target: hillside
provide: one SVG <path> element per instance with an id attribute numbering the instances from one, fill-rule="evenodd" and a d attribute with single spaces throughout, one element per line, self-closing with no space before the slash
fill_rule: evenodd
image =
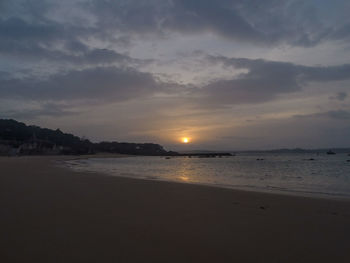
<path id="1" fill-rule="evenodd" d="M 46 155 L 51 154 L 92 154 L 100 152 L 104 152 L 139 155 L 174 155 L 177 153 L 171 152 L 167 152 L 161 145 L 150 143 L 142 143 L 108 142 L 93 143 L 86 139 L 78 138 L 80 137 L 67 133 L 65 133 L 58 129 L 54 130 L 25 124 L 11 119 L 0 119 L 0 155 L 25 155 L 42 154 Z"/>

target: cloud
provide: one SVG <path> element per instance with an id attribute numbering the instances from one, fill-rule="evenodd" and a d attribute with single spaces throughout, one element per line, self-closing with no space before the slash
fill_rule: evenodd
<path id="1" fill-rule="evenodd" d="M 247 70 L 229 79 L 216 79 L 203 86 L 183 85 L 173 82 L 166 82 L 158 80 L 153 74 L 139 71 L 129 67 L 97 67 L 80 70 L 73 70 L 51 75 L 46 79 L 39 78 L 34 76 L 20 79 L 19 78 L 11 79 L 3 77 L 0 81 L 0 96 L 4 98 L 24 98 L 32 100 L 56 100 L 61 101 L 86 100 L 120 102 L 134 99 L 149 98 L 159 93 L 176 95 L 176 99 L 181 100 L 186 104 L 194 104 L 200 107 L 219 107 L 240 104 L 253 104 L 266 102 L 276 99 L 281 95 L 300 91 L 310 82 L 325 82 L 350 79 L 350 65 L 344 65 L 325 67 L 310 67 L 284 62 L 267 61 L 260 59 L 256 60 L 241 58 L 229 58 L 221 56 L 206 56 L 206 62 L 212 65 L 220 65 L 232 70 L 243 69 Z M 346 97 L 346 93 L 339 93 L 337 98 L 342 99 Z"/>
<path id="2" fill-rule="evenodd" d="M 350 112 L 348 111 L 342 110 L 339 110 L 335 111 L 330 111 L 326 113 L 326 115 L 333 119 L 346 120 L 350 120 Z"/>
<path id="3" fill-rule="evenodd" d="M 226 105 L 250 103 L 260 103 L 269 101 L 275 99 L 280 95 L 294 92 L 301 91 L 306 84 L 313 82 L 327 82 L 341 80 L 346 80 L 350 79 L 350 64 L 336 66 L 322 67 L 318 66 L 312 67 L 297 65 L 292 63 L 269 61 L 259 59 L 255 60 L 243 58 L 229 58 L 221 56 L 208 56 L 207 59 L 210 63 L 217 64 L 221 64 L 225 67 L 236 69 L 245 69 L 249 72 L 240 74 L 239 76 L 231 79 L 219 80 L 215 80 L 203 87 L 194 91 L 193 94 L 198 96 L 209 105 Z"/>
<path id="4" fill-rule="evenodd" d="M 230 40 L 266 46 L 285 44 L 300 46 L 313 46 L 328 40 L 345 41 L 350 39 L 350 19 L 344 18 L 348 7 L 342 0 L 336 5 L 330 5 L 325 1 L 319 4 L 297 0 L 285 1 L 267 0 L 263 2 L 255 0 L 245 1 L 220 0 L 215 2 L 208 0 L 198 1 L 194 0 L 155 0 L 141 1 L 137 0 L 119 1 L 98 0 L 84 1 L 40 1 L 18 0 L 2 4 L 2 9 L 0 13 L 0 55 L 51 61 L 55 63 L 59 62 L 89 64 L 133 63 L 137 61 L 113 49 L 122 40 L 124 47 L 132 38 L 139 42 L 141 38 L 157 41 L 175 32 L 184 35 L 189 35 L 210 33 Z M 337 12 L 344 19 L 340 20 L 329 15 L 327 11 Z"/>
<path id="5" fill-rule="evenodd" d="M 343 101 L 347 98 L 348 94 L 345 92 L 339 92 L 335 95 L 337 96 L 330 96 L 329 99 L 334 100 Z"/>
<path id="6" fill-rule="evenodd" d="M 103 48 L 92 48 L 82 42 L 79 38 L 87 33 L 77 28 L 65 29 L 64 25 L 58 24 L 50 21 L 43 23 L 31 23 L 19 18 L 11 18 L 0 21 L 0 54 L 7 56 L 39 60 L 45 60 L 56 63 L 60 62 L 86 65 L 97 64 L 112 64 L 118 63 L 123 65 L 144 63 L 145 60 L 134 59 L 124 54 L 119 53 L 111 49 Z"/>
<path id="7" fill-rule="evenodd" d="M 258 0 L 245 1 L 219 0 L 214 2 L 210 0 L 175 0 L 165 1 L 161 0 L 143 1 L 132 0 L 120 2 L 119 1 L 93 0 L 89 9 L 96 18 L 100 27 L 108 28 L 109 33 L 113 28 L 118 32 L 127 32 L 140 35 L 151 34 L 157 34 L 161 35 L 171 32 L 178 32 L 184 34 L 193 34 L 212 33 L 219 36 L 236 41 L 247 42 L 258 45 L 276 45 L 286 43 L 290 45 L 307 47 L 314 46 L 322 42 L 332 40 L 348 40 L 350 33 L 350 22 L 346 15 L 349 8 L 345 0 L 339 0 L 337 4 L 331 4 L 325 0 L 315 3 L 308 1 L 294 0 L 290 1 L 284 0 L 279 1 L 273 0 L 262 1 Z M 341 16 L 342 20 L 330 14 L 334 12 Z"/>
<path id="8" fill-rule="evenodd" d="M 0 115 L 4 118 L 23 119 L 33 119 L 44 116 L 55 117 L 60 117 L 64 116 L 77 114 L 76 112 L 64 109 L 65 108 L 61 105 L 56 104 L 52 103 L 44 103 L 44 104 L 40 106 L 41 107 L 35 109 L 17 110 L 12 110 L 2 111 Z"/>
<path id="9" fill-rule="evenodd" d="M 347 98 L 348 94 L 345 92 L 338 92 L 336 97 L 339 101 L 343 101 Z"/>
<path id="10" fill-rule="evenodd" d="M 300 115 L 296 115 L 293 117 L 298 118 L 310 118 L 308 119 L 323 118 L 337 120 L 350 120 L 350 111 L 344 110 L 331 110 L 329 111 L 311 114 Z"/>
<path id="11" fill-rule="evenodd" d="M 60 17 L 69 15 L 71 12 L 77 16 L 82 9 L 79 3 L 73 1 L 71 5 L 76 8 L 69 10 L 63 5 L 68 5 L 67 2 L 49 1 L 44 0 L 39 2 L 26 0 L 21 1 L 17 0 L 10 3 L 3 4 L 3 8 L 0 13 L 0 55 L 9 58 L 16 58 L 29 60 L 44 61 L 52 63 L 56 63 L 88 65 L 101 65 L 110 64 L 129 65 L 142 64 L 149 61 L 132 58 L 125 54 L 115 51 L 111 46 L 111 42 L 100 45 L 91 45 L 91 40 L 101 39 L 98 38 L 102 32 L 109 31 L 104 28 L 95 27 L 84 21 L 74 21 L 77 23 L 70 23 L 64 20 L 57 20 L 52 14 L 57 11 Z M 87 13 L 86 16 L 92 16 Z"/>
<path id="12" fill-rule="evenodd" d="M 188 33 L 209 32 L 229 38 L 245 41 L 266 41 L 264 35 L 253 27 L 250 23 L 241 16 L 237 9 L 227 1 L 221 1 L 215 2 L 208 0 L 199 1 L 189 0 L 179 0 L 173 1 L 173 5 L 169 15 L 165 20 L 162 26 L 167 29 Z"/>
<path id="13" fill-rule="evenodd" d="M 24 98 L 28 100 L 52 100 L 61 101 L 84 100 L 109 101 L 124 101 L 136 98 L 142 98 L 151 96 L 157 92 L 166 90 L 165 84 L 157 81 L 150 73 L 143 73 L 131 68 L 103 67 L 96 67 L 83 70 L 76 70 L 52 75 L 44 80 L 36 78 L 12 79 L 6 79 L 0 80 L 0 96 L 3 98 Z"/>

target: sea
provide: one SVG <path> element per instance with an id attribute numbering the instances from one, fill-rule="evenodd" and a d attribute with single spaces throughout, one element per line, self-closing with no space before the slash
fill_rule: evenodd
<path id="1" fill-rule="evenodd" d="M 331 155 L 310 153 L 242 153 L 232 156 L 219 158 L 179 157 L 153 157 L 149 156 L 112 158 L 92 158 L 66 161 L 65 165 L 74 170 L 123 177 L 151 180 L 166 181 L 190 184 L 210 185 L 210 186 L 253 191 L 294 195 L 350 199 L 350 156 L 344 153 Z"/>

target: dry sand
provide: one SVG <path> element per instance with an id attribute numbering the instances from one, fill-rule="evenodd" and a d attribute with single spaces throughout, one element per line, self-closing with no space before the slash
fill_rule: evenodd
<path id="1" fill-rule="evenodd" d="M 43 262 L 47 263 L 60 262 L 190 262 L 350 262 L 350 201 L 341 201 L 256 193 L 201 186 L 113 177 L 94 174 L 73 172 L 64 168 L 56 167 L 58 161 L 69 157 L 30 157 L 8 158 L 0 158 L 0 222 L 1 230 L 0 237 L 1 247 L 0 262 Z"/>

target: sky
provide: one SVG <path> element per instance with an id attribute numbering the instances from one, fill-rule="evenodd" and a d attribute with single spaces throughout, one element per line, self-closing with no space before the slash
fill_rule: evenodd
<path id="1" fill-rule="evenodd" d="M 159 143 L 169 150 L 242 150 L 288 148 L 321 148 L 350 147 L 350 1 L 342 0 L 114 0 L 0 0 L 0 118 L 10 118 L 27 123 L 65 131 L 95 141 L 148 142 Z M 191 139 L 189 144 L 180 143 L 183 136 Z"/>

